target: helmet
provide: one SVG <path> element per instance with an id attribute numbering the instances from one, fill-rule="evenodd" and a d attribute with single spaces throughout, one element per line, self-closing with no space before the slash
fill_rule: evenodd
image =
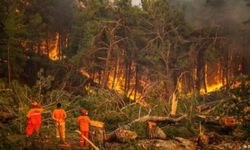
<path id="1" fill-rule="evenodd" d="M 38 106 L 38 103 L 37 102 L 33 102 L 30 104 L 34 107 Z"/>
<path id="2" fill-rule="evenodd" d="M 88 110 L 87 109 L 83 109 L 81 112 L 85 115 L 89 114 L 88 113 Z"/>

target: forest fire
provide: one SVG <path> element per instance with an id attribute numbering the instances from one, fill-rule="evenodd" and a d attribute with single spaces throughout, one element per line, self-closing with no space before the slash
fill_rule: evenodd
<path id="1" fill-rule="evenodd" d="M 171 149 L 186 150 L 205 149 L 209 150 L 220 149 L 242 149 L 249 148 L 250 126 L 250 26 L 250 0 L 102 0 L 0 0 L 0 32 L 0 109 L 0 149 L 93 149 L 97 150 L 106 149 L 112 150 L 123 149 Z"/>

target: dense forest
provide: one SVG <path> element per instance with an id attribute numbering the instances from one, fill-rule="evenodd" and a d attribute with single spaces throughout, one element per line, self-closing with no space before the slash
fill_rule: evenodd
<path id="1" fill-rule="evenodd" d="M 57 149 L 57 143 L 54 139 L 54 124 L 51 118 L 51 112 L 59 101 L 67 113 L 66 124 L 66 138 L 72 149 L 76 149 L 78 135 L 73 131 L 77 129 L 76 118 L 80 115 L 82 107 L 88 109 L 90 118 L 104 123 L 107 136 L 112 133 L 112 138 L 105 138 L 104 146 L 98 148 L 103 149 L 194 149 L 207 147 L 211 149 L 233 149 L 250 147 L 249 141 L 250 131 L 250 6 L 250 0 L 141 0 L 139 5 L 134 5 L 134 1 L 126 0 L 0 0 L 0 7 L 0 141 L 0 149 Z M 33 101 L 38 102 L 44 110 L 39 140 L 25 138 L 26 115 Z M 160 133 L 154 133 L 153 139 L 148 137 L 148 122 L 155 122 Z M 119 135 L 116 131 L 136 134 L 136 139 L 130 136 Z M 228 119 L 234 122 L 228 124 Z"/>

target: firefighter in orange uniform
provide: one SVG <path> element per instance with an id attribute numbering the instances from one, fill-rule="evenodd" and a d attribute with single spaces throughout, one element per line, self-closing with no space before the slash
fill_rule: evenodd
<path id="1" fill-rule="evenodd" d="M 55 122 L 56 128 L 56 137 L 59 138 L 60 138 L 60 142 L 63 143 L 65 143 L 65 119 L 67 116 L 65 110 L 61 108 L 61 103 L 58 103 L 57 105 L 57 109 L 53 110 L 52 114 L 52 118 Z"/>
<path id="2" fill-rule="evenodd" d="M 88 110 L 84 109 L 81 111 L 83 115 L 78 117 L 77 120 L 77 122 L 79 126 L 79 128 L 81 132 L 81 134 L 87 138 L 89 138 L 89 131 L 90 119 L 88 115 Z M 85 140 L 84 142 L 84 138 L 80 137 L 80 146 L 88 146 L 88 144 Z"/>
<path id="3" fill-rule="evenodd" d="M 30 109 L 27 114 L 27 123 L 26 132 L 26 136 L 28 136 L 32 135 L 33 131 L 35 130 L 37 134 L 38 135 L 39 135 L 39 131 L 41 126 L 42 118 L 41 114 L 43 111 L 43 109 L 38 106 L 40 105 L 36 102 L 32 102 L 32 107 L 34 107 Z"/>

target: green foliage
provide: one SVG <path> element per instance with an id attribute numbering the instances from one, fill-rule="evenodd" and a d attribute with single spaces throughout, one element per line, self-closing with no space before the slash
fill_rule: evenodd
<path id="1" fill-rule="evenodd" d="M 167 137 L 172 138 L 176 137 L 180 137 L 187 138 L 194 137 L 198 134 L 193 132 L 195 131 L 190 130 L 188 126 L 174 127 L 176 126 L 167 126 L 163 128 L 163 131 L 166 133 Z"/>
<path id="2" fill-rule="evenodd" d="M 119 100 L 115 97 L 110 96 L 109 94 L 113 94 L 108 91 L 109 90 L 103 90 L 105 91 L 100 90 L 98 94 L 91 95 L 83 99 L 85 100 L 81 101 L 81 107 L 89 109 L 91 119 L 95 120 L 99 120 L 105 122 L 106 129 L 109 130 L 113 130 L 117 128 L 118 126 L 128 122 L 127 118 L 129 117 L 122 111 L 119 109 L 123 106 L 120 107 L 119 104 Z"/>
<path id="3" fill-rule="evenodd" d="M 247 139 L 249 139 L 250 135 L 250 122 L 249 121 L 245 123 L 244 123 L 242 127 L 242 129 L 244 132 L 244 137 Z"/>
<path id="4" fill-rule="evenodd" d="M 194 116 L 196 112 L 195 111 L 195 107 L 200 103 L 198 99 L 193 95 L 190 97 L 188 97 L 183 95 L 179 97 L 178 106 L 179 104 L 178 108 L 178 112 L 182 114 L 187 114 L 191 117 L 193 117 L 193 114 Z"/>
<path id="5" fill-rule="evenodd" d="M 51 87 L 51 83 L 54 79 L 54 77 L 49 75 L 50 76 L 45 77 L 43 76 L 44 72 L 42 68 L 37 74 L 38 78 L 36 84 L 34 86 L 34 93 L 37 93 L 38 98 L 39 96 L 39 100 L 40 102 L 40 98 L 41 94 L 46 93 L 46 91 L 50 89 Z"/>
<path id="6" fill-rule="evenodd" d="M 4 149 L 6 148 L 11 149 L 15 149 L 16 144 L 22 144 L 24 139 L 21 135 L 17 135 L 23 133 L 24 129 L 24 126 L 26 122 L 26 117 L 27 107 L 26 105 L 28 100 L 27 100 L 26 96 L 30 94 L 30 89 L 26 86 L 24 86 L 17 82 L 18 81 L 13 81 L 9 87 L 5 82 L 1 80 L 0 83 L 0 107 L 1 111 L 0 112 L 1 116 L 0 129 L 0 137 L 1 141 L 0 148 Z"/>

